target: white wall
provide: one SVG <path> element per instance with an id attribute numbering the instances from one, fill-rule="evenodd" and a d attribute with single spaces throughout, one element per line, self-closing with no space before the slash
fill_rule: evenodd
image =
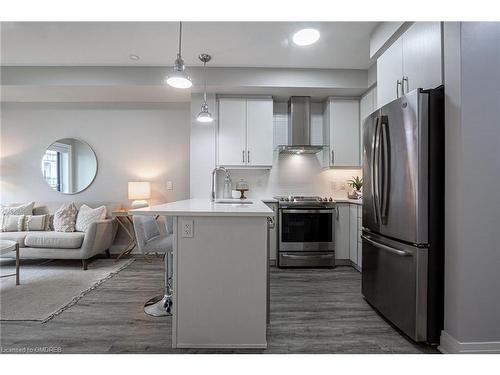
<path id="1" fill-rule="evenodd" d="M 183 104 L 84 103 L 1 103 L 0 171 L 1 175 L 0 196 L 1 203 L 20 202 L 30 200 L 42 202 L 77 201 L 82 202 L 117 202 L 127 206 L 131 203 L 127 198 L 127 182 L 133 180 L 152 181 L 152 203 L 156 203 L 187 198 L 189 194 L 189 105 Z M 87 142 L 97 154 L 98 170 L 96 178 L 89 188 L 76 195 L 65 195 L 52 190 L 43 180 L 41 170 L 41 159 L 48 145 L 60 138 L 78 138 Z M 165 185 L 168 180 L 173 181 L 173 191 L 168 191 Z"/>
<path id="2" fill-rule="evenodd" d="M 441 349 L 446 352 L 468 352 L 481 351 L 500 352 L 500 244 L 498 237 L 500 226 L 500 131 L 500 23 L 451 23 L 445 22 L 444 34 L 446 142 L 445 199 L 446 214 L 445 221 L 445 309 L 444 330 L 441 339 Z"/>

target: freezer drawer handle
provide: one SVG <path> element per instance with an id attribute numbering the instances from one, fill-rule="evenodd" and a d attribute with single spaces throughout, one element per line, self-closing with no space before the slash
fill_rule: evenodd
<path id="1" fill-rule="evenodd" d="M 366 236 L 362 235 L 361 234 L 361 238 L 376 247 L 387 251 L 395 254 L 399 256 L 411 256 L 411 254 L 405 251 L 399 250 L 393 248 L 376 242 Z"/>
<path id="2" fill-rule="evenodd" d="M 293 259 L 309 259 L 313 258 L 324 259 L 331 258 L 335 255 L 334 254 L 316 255 L 299 255 L 285 254 L 281 254 L 282 257 Z"/>

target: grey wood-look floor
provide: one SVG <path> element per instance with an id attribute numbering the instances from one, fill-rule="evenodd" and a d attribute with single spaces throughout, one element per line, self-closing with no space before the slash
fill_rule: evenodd
<path id="1" fill-rule="evenodd" d="M 163 262 L 156 257 L 151 264 L 139 257 L 134 263 L 84 297 L 76 304 L 52 320 L 43 324 L 39 322 L 0 322 L 0 342 L 3 349 L 13 348 L 60 347 L 63 353 L 286 353 L 436 353 L 435 348 L 414 344 L 397 331 L 382 318 L 365 302 L 360 293 L 361 278 L 360 273 L 350 267 L 338 267 L 334 269 L 303 269 L 283 270 L 273 268 L 271 274 L 271 322 L 268 328 L 268 348 L 264 350 L 174 350 L 171 346 L 171 317 L 153 318 L 144 314 L 142 308 L 145 301 L 153 296 L 161 294 L 163 281 Z"/>

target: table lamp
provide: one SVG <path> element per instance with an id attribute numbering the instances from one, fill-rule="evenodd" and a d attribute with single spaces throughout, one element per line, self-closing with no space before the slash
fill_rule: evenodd
<path id="1" fill-rule="evenodd" d="M 151 195 L 151 182 L 128 182 L 128 199 L 133 200 L 131 207 L 133 209 L 141 208 L 143 207 L 147 207 L 148 205 L 147 199 L 150 199 Z"/>

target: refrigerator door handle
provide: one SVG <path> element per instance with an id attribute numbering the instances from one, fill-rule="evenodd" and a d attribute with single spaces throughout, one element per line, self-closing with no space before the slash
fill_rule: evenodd
<path id="1" fill-rule="evenodd" d="M 386 245 L 381 244 L 375 241 L 364 235 L 360 235 L 362 239 L 368 242 L 372 245 L 380 249 L 385 250 L 399 256 L 403 256 L 404 257 L 413 255 L 405 251 L 396 249 Z"/>
<path id="2" fill-rule="evenodd" d="M 378 224 L 378 215 L 376 190 L 377 179 L 375 175 L 376 171 L 376 144 L 377 146 L 376 140 L 378 131 L 379 121 L 379 117 L 376 117 L 375 122 L 375 128 L 373 134 L 372 140 L 371 155 L 371 174 L 370 179 L 371 177 L 372 198 L 372 202 L 373 212 L 375 220 L 375 224 Z"/>
<path id="3" fill-rule="evenodd" d="M 380 121 L 381 123 L 382 147 L 383 147 L 383 178 L 382 183 L 381 206 L 381 221 L 384 226 L 387 222 L 389 195 L 390 173 L 390 152 L 389 145 L 388 122 L 388 116 L 382 116 Z"/>

